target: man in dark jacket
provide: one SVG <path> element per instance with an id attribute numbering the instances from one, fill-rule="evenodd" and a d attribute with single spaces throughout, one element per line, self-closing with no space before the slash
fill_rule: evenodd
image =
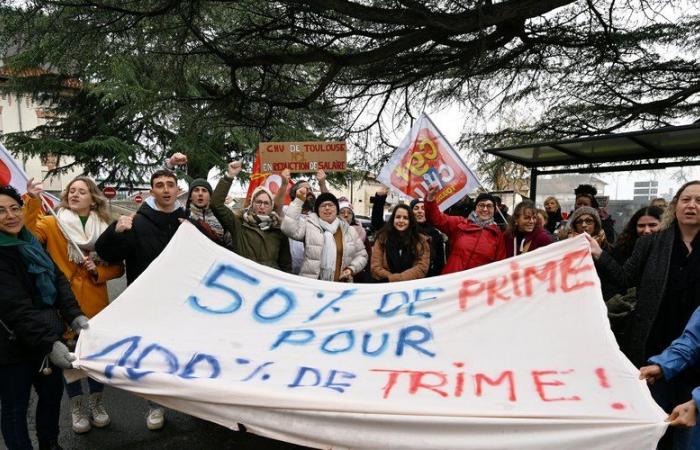
<path id="1" fill-rule="evenodd" d="M 151 178 L 151 195 L 133 216 L 122 215 L 98 238 L 95 247 L 99 256 L 107 262 L 126 261 L 127 284 L 131 284 L 150 264 L 161 253 L 177 230 L 181 219 L 186 219 L 186 213 L 177 200 L 177 179 L 171 171 L 165 169 L 155 172 Z"/>
<path id="2" fill-rule="evenodd" d="M 126 261 L 127 284 L 131 284 L 165 248 L 175 233 L 182 219 L 186 219 L 186 213 L 177 200 L 177 179 L 174 173 L 164 168 L 154 173 L 151 178 L 151 195 L 133 216 L 120 216 L 97 240 L 95 248 L 99 256 L 106 261 L 112 262 Z M 151 402 L 146 421 L 148 429 L 155 430 L 162 428 L 164 421 L 164 410 Z"/>

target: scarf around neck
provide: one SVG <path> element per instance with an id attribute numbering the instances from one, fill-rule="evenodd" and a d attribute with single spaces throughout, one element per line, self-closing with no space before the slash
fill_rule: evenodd
<path id="1" fill-rule="evenodd" d="M 59 228 L 68 242 L 67 249 L 68 257 L 71 262 L 79 265 L 83 263 L 85 253 L 96 263 L 105 265 L 107 263 L 100 258 L 95 251 L 95 243 L 99 236 L 107 229 L 108 224 L 102 221 L 95 211 L 91 211 L 83 228 L 80 216 L 68 208 L 61 208 L 57 213 L 56 219 L 59 221 Z M 82 251 L 82 253 L 77 250 L 70 242 L 72 239 Z"/>
<path id="2" fill-rule="evenodd" d="M 243 213 L 243 220 L 250 225 L 257 227 L 262 231 L 266 231 L 272 228 L 280 228 L 280 221 L 279 217 L 276 212 L 272 211 L 269 215 L 258 215 L 253 212 L 252 208 L 250 208 Z"/>
<path id="3" fill-rule="evenodd" d="M 337 217 L 333 222 L 329 223 L 319 218 L 318 221 L 323 233 L 324 242 L 322 248 L 320 265 L 321 263 L 319 279 L 324 280 L 333 281 L 335 276 L 337 249 L 334 235 L 337 231 L 340 225 L 340 221 Z"/>
<path id="4" fill-rule="evenodd" d="M 394 232 L 388 233 L 385 244 L 387 261 L 388 263 L 390 272 L 394 274 L 401 273 L 413 267 L 416 257 L 416 250 L 410 244 L 410 239 L 407 243 L 400 234 L 400 232 Z"/>
<path id="5" fill-rule="evenodd" d="M 483 228 L 487 226 L 492 225 L 496 223 L 493 217 L 485 221 L 480 219 L 476 213 L 476 211 L 473 211 L 469 214 L 468 219 L 469 221 Z"/>
<path id="6" fill-rule="evenodd" d="M 52 261 L 39 242 L 24 226 L 16 238 L 0 231 L 0 246 L 4 247 L 17 246 L 22 260 L 27 267 L 27 271 L 35 277 L 35 285 L 39 292 L 42 304 L 46 306 L 53 306 L 57 296 L 55 267 Z"/>

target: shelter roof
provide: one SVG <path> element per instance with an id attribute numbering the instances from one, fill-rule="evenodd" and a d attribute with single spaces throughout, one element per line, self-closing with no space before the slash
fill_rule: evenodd
<path id="1" fill-rule="evenodd" d="M 664 127 L 652 130 L 645 130 L 557 141 L 544 142 L 488 149 L 483 151 L 531 168 L 583 165 L 601 165 L 608 163 L 638 161 L 642 160 L 657 161 L 661 159 L 696 157 L 700 156 L 700 122 L 689 125 Z"/>

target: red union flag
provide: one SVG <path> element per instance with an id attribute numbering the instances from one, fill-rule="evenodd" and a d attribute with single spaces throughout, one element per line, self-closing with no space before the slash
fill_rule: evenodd
<path id="1" fill-rule="evenodd" d="M 270 172 L 261 172 L 261 163 L 260 152 L 258 151 L 255 158 L 251 177 L 244 204 L 244 207 L 248 207 L 251 201 L 252 194 L 258 186 L 263 186 L 267 189 L 274 195 L 278 192 L 282 182 L 281 175 Z M 285 204 L 290 204 L 288 192 L 293 185 L 290 181 L 287 186 L 287 194 L 285 197 Z"/>
<path id="2" fill-rule="evenodd" d="M 466 165 L 461 158 L 426 114 L 424 112 L 419 118 L 393 154 L 390 160 L 382 169 L 377 178 L 382 183 L 406 196 L 413 198 L 422 198 L 426 196 L 430 187 L 436 184 L 440 186 L 436 199 L 440 210 L 445 210 L 481 185 L 477 177 Z"/>

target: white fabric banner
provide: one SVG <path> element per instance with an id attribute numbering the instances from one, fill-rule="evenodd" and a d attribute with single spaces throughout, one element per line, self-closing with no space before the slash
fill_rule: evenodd
<path id="1" fill-rule="evenodd" d="M 653 449 L 666 427 L 663 411 L 654 403 L 634 366 L 619 352 L 610 329 L 586 239 L 581 236 L 510 259 L 461 273 L 399 283 L 358 285 L 309 280 L 261 266 L 216 246 L 185 222 L 162 254 L 117 300 L 90 321 L 90 328 L 81 334 L 76 348 L 77 365 L 96 379 L 156 401 L 168 407 L 233 428 L 241 422 L 253 433 L 319 448 L 407 449 L 551 449 Z"/>
<path id="2" fill-rule="evenodd" d="M 440 187 L 436 195 L 436 201 L 440 210 L 445 210 L 482 185 L 477 177 L 466 164 L 426 113 L 422 113 L 377 176 L 377 180 L 402 195 L 412 198 L 425 198 L 431 186 L 436 185 Z"/>

